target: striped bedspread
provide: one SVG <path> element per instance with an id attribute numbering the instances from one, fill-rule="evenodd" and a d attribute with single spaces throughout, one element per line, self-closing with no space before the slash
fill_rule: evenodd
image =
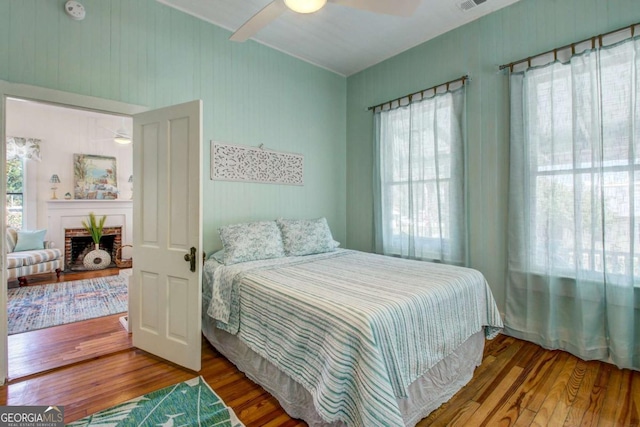
<path id="1" fill-rule="evenodd" d="M 396 398 L 406 397 L 408 386 L 472 335 L 485 327 L 488 335 L 495 335 L 502 324 L 496 304 L 482 274 L 475 270 L 440 264 L 413 261 L 346 250 L 326 254 L 251 262 L 213 269 L 205 267 L 205 282 L 211 285 L 212 300 L 207 313 L 217 320 L 218 327 L 237 335 L 253 350 L 274 364 L 306 388 L 313 397 L 316 410 L 329 422 L 341 420 L 352 426 L 404 426 Z"/>

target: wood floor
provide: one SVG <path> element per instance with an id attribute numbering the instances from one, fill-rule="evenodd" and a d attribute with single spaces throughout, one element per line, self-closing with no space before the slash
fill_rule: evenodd
<path id="1" fill-rule="evenodd" d="M 13 335 L 8 336 L 9 376 L 10 380 L 35 374 L 104 355 L 133 348 L 131 337 L 124 329 L 118 319 L 123 315 L 119 314 L 111 316 Z M 29 286 L 43 285 L 48 283 L 95 278 L 119 274 L 120 270 L 115 268 L 96 271 L 74 272 L 62 273 L 58 279 L 55 274 L 45 274 L 29 277 Z"/>
<path id="2" fill-rule="evenodd" d="M 163 387 L 201 375 L 223 400 L 234 409 L 241 421 L 247 426 L 305 426 L 303 422 L 289 418 L 274 398 L 240 372 L 203 339 L 202 370 L 196 373 L 174 365 L 131 347 L 130 335 L 125 333 L 116 315 L 9 337 L 10 355 L 10 382 L 0 388 L 0 405 L 62 405 L 65 409 L 65 422 L 70 422 L 95 412 Z M 486 344 L 482 365 L 476 369 L 473 379 L 449 401 L 419 423 L 420 427 L 435 426 L 640 426 L 640 372 L 619 369 L 612 365 L 593 361 L 585 362 L 561 351 L 547 351 L 534 344 L 501 335 Z M 87 277 L 86 273 L 62 276 L 60 280 L 73 280 Z M 117 274 L 116 270 L 96 273 L 100 275 Z"/>
<path id="3" fill-rule="evenodd" d="M 548 351 L 530 343 L 501 335 L 487 344 L 482 365 L 477 369 L 471 382 L 440 408 L 417 425 L 422 426 L 579 426 L 640 426 L 640 372 L 618 369 L 614 366 L 598 362 L 586 362 L 560 351 Z M 203 369 L 196 373 L 165 362 L 140 350 L 131 349 L 100 356 L 43 374 L 15 380 L 0 388 L 0 405 L 64 405 L 65 421 L 69 422 L 148 392 L 201 375 L 247 426 L 305 426 L 303 422 L 289 418 L 274 398 L 247 378 L 203 339 Z M 86 327 L 87 339 L 92 328 Z M 104 338 L 106 346 L 110 338 Z"/>
<path id="4" fill-rule="evenodd" d="M 127 333 L 119 320 L 122 314 L 117 314 L 110 316 L 13 335 L 8 336 L 9 362 L 9 376 L 10 380 L 32 375 L 109 354 L 132 349 L 131 335 Z"/>

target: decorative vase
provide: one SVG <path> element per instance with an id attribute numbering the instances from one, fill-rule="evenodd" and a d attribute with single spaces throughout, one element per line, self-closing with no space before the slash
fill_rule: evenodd
<path id="1" fill-rule="evenodd" d="M 107 267 L 111 264 L 111 258 L 110 254 L 106 251 L 99 248 L 99 244 L 95 244 L 95 249 L 86 254 L 83 260 L 83 266 L 88 270 L 96 270 L 103 269 Z"/>

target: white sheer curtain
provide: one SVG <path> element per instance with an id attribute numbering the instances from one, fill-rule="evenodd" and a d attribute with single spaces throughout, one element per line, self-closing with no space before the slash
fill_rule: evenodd
<path id="1" fill-rule="evenodd" d="M 12 160 L 17 158 L 21 159 L 41 161 L 40 152 L 40 145 L 41 141 L 40 139 L 17 137 L 7 137 L 6 142 L 6 160 Z"/>
<path id="2" fill-rule="evenodd" d="M 417 101 L 401 107 L 374 112 L 375 134 L 374 210 L 376 251 L 383 254 L 460 264 L 466 264 L 466 227 L 464 185 L 464 169 L 463 117 L 465 98 L 465 85 L 460 88 Z"/>
<path id="3" fill-rule="evenodd" d="M 612 362 L 623 368 L 640 369 L 640 80 L 640 40 L 630 39 L 610 47 L 594 49 L 572 57 L 568 63 L 557 62 L 510 75 L 511 101 L 511 160 L 509 216 L 509 258 L 505 331 L 511 335 L 535 342 L 545 347 L 564 349 L 584 359 L 598 359 Z"/>

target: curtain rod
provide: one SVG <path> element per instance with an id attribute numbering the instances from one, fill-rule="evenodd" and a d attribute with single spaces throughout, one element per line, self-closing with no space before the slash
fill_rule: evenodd
<path id="1" fill-rule="evenodd" d="M 367 108 L 368 111 L 381 107 L 387 104 L 391 104 L 394 102 L 399 101 L 403 99 L 408 97 L 410 103 L 412 97 L 416 95 L 420 94 L 424 97 L 424 93 L 430 90 L 435 90 L 439 87 L 446 85 L 448 91 L 450 84 L 455 83 L 461 81 L 464 86 L 466 80 L 469 80 L 469 76 L 467 74 L 456 79 L 440 84 L 409 94 L 400 97 L 389 101 L 373 106 Z"/>
<path id="2" fill-rule="evenodd" d="M 575 46 L 590 41 L 592 42 L 592 48 L 595 48 L 596 39 L 602 48 L 603 44 L 602 38 L 618 32 L 630 29 L 632 39 L 635 35 L 635 27 L 640 25 L 640 21 L 639 23 L 632 24 L 612 31 L 595 36 L 590 37 L 580 41 L 568 44 L 564 46 L 553 49 L 525 58 L 507 64 L 499 65 L 499 71 L 508 68 L 512 70 L 514 66 L 526 62 L 531 62 L 532 59 L 551 53 L 557 56 L 558 51 L 570 48 L 572 49 L 572 54 L 575 53 Z"/>

